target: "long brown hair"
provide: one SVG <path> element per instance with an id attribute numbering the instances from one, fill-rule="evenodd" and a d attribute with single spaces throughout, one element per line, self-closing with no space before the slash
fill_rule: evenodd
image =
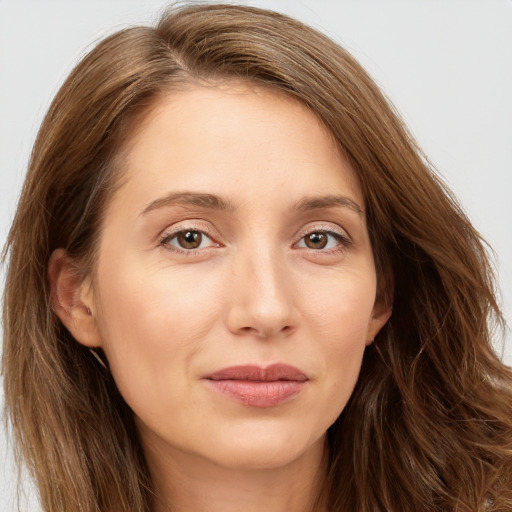
<path id="1" fill-rule="evenodd" d="M 286 16 L 256 8 L 220 5 L 195 5 L 168 10 L 157 26 L 125 29 L 100 42 L 75 68 L 56 96 L 38 134 L 19 205 L 7 243 L 8 269 L 4 301 L 4 343 L 3 366 L 6 406 L 17 443 L 19 458 L 25 460 L 38 486 L 43 509 L 48 512 L 150 512 L 153 499 L 151 483 L 132 415 L 110 376 L 85 347 L 74 341 L 52 311 L 46 270 L 51 253 L 61 246 L 77 263 L 77 271 L 87 273 L 94 266 L 94 253 L 106 204 L 120 182 L 123 149 L 133 126 L 161 95 L 193 82 L 237 78 L 284 91 L 309 107 L 329 129 L 357 171 L 366 201 L 367 220 L 378 273 L 378 292 L 384 300 L 393 301 L 393 317 L 365 353 L 359 381 L 349 403 L 328 433 L 330 465 L 326 485 L 330 511 L 512 511 L 512 373 L 493 352 L 491 334 L 502 321 L 495 299 L 493 275 L 482 240 L 433 171 L 400 120 L 366 72 L 347 52 L 323 35 Z"/>

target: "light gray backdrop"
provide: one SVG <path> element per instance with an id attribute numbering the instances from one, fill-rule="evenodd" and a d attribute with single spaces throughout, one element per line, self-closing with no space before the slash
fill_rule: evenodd
<path id="1" fill-rule="evenodd" d="M 262 0 L 242 3 L 261 6 L 289 13 L 326 32 L 350 50 L 371 73 L 400 111 L 417 139 L 460 199 L 473 222 L 495 249 L 506 317 L 512 324 L 512 198 L 512 0 Z M 31 147 L 41 120 L 54 94 L 79 57 L 100 38 L 113 31 L 131 24 L 153 22 L 167 2 L 160 0 L 0 0 L 0 244 L 3 245 L 12 218 Z M 14 467 L 4 435 L 0 433 L 0 511 L 15 511 Z M 21 510 L 39 511 L 31 489 L 28 485 L 28 501 L 22 500 Z M 512 364 L 512 342 L 509 332 L 503 358 Z"/>

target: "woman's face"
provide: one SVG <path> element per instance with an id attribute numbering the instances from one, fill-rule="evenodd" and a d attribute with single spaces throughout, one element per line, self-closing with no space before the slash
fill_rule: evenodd
<path id="1" fill-rule="evenodd" d="M 318 119 L 304 106 L 282 94 L 253 86 L 228 84 L 178 92 L 161 101 L 129 142 L 126 178 L 106 210 L 92 287 L 82 287 L 81 299 L 91 309 L 96 334 L 78 337 L 83 344 L 103 347 L 121 394 L 134 412 L 143 442 L 163 452 L 198 456 L 226 467 L 275 467 L 295 460 L 322 445 L 325 432 L 346 405 L 357 379 L 364 350 L 388 317 L 388 311 L 376 304 L 376 275 L 364 212 L 364 201 L 355 174 Z"/>

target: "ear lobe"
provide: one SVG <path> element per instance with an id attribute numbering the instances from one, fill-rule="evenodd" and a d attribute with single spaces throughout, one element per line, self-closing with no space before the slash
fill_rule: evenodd
<path id="1" fill-rule="evenodd" d="M 101 340 L 93 313 L 94 309 L 93 293 L 89 279 L 83 279 L 80 275 L 76 265 L 67 255 L 64 249 L 57 249 L 52 253 L 48 266 L 48 274 L 52 306 L 54 311 L 71 334 L 79 343 L 89 347 L 101 347 Z"/>

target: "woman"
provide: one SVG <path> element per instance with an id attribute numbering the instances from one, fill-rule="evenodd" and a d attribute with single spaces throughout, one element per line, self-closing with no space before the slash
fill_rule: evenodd
<path id="1" fill-rule="evenodd" d="M 254 8 L 212 5 L 169 10 L 156 28 L 139 27 L 122 31 L 104 40 L 83 59 L 60 90 L 40 130 L 9 241 L 9 266 L 5 296 L 5 345 L 3 361 L 7 407 L 21 453 L 36 479 L 44 511 L 285 510 L 301 511 L 512 510 L 512 374 L 491 349 L 490 330 L 502 320 L 493 294 L 493 278 L 480 237 L 433 173 L 405 129 L 367 74 L 346 52 L 324 36 L 287 17 Z"/>

